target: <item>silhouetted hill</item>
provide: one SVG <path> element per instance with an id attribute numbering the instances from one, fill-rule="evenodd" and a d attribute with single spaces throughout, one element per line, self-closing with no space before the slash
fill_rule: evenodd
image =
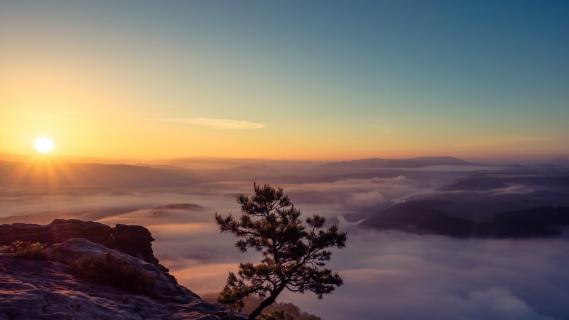
<path id="1" fill-rule="evenodd" d="M 557 234 L 561 232 L 563 227 L 569 226 L 569 207 L 562 207 L 549 206 L 545 207 L 540 207 L 502 213 L 495 216 L 490 227 L 496 228 L 488 230 L 495 234 L 506 236 L 510 235 L 529 236 L 527 237 L 535 236 Z"/>
<path id="2" fill-rule="evenodd" d="M 551 167 L 568 168 L 569 168 L 569 156 L 566 156 L 562 157 L 558 157 L 545 162 L 544 164 L 543 162 L 543 166 Z"/>
<path id="3" fill-rule="evenodd" d="M 324 165 L 328 167 L 353 168 L 417 168 L 431 166 L 459 166 L 474 165 L 474 164 L 457 158 L 446 156 L 433 156 L 431 157 L 422 157 L 398 159 L 373 158 L 329 163 Z"/>
<path id="4" fill-rule="evenodd" d="M 451 216 L 447 214 L 437 207 L 438 203 L 437 201 L 424 200 L 398 204 L 383 211 L 365 221 L 364 224 L 370 226 L 380 229 L 394 229 L 412 233 L 425 234 L 435 234 L 462 237 L 471 233 L 473 226 L 471 222 L 465 219 Z"/>
<path id="5" fill-rule="evenodd" d="M 366 220 L 363 224 L 379 229 L 391 229 L 420 234 L 435 234 L 456 237 L 512 238 L 539 237 L 557 235 L 563 232 L 564 228 L 569 227 L 569 207 L 560 207 L 550 206 L 531 208 L 523 210 L 505 212 L 497 214 L 489 220 L 480 222 L 450 215 L 443 210 L 439 208 L 439 203 L 432 201 L 426 200 L 399 204 L 389 208 Z"/>

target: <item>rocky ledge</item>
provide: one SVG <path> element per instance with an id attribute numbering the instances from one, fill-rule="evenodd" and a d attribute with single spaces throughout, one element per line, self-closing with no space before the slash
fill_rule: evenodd
<path id="1" fill-rule="evenodd" d="M 158 264 L 158 259 L 154 256 L 151 243 L 154 241 L 149 230 L 141 226 L 117 224 L 114 228 L 108 226 L 100 223 L 88 221 L 55 219 L 51 224 L 45 225 L 14 223 L 14 224 L 0 225 L 0 245 L 6 245 L 15 241 L 38 242 L 50 245 L 55 243 L 59 243 L 72 238 L 83 238 L 103 245 L 109 248 L 115 249 L 139 258 L 150 263 Z"/>
<path id="2" fill-rule="evenodd" d="M 91 319 L 103 320 L 110 319 L 198 319 L 202 320 L 225 319 L 243 319 L 240 315 L 232 314 L 218 305 L 208 303 L 186 288 L 179 285 L 166 269 L 159 265 L 157 258 L 147 260 L 109 247 L 95 240 L 103 239 L 104 243 L 117 246 L 117 238 L 98 238 L 77 237 L 68 239 L 61 235 L 52 235 L 51 239 L 58 239 L 62 242 L 45 241 L 52 244 L 43 250 L 44 258 L 31 260 L 0 253 L 0 320 L 9 320 L 48 319 L 52 320 Z M 86 279 L 77 272 L 77 264 L 79 260 L 105 258 L 110 256 L 116 262 L 148 280 L 148 287 L 142 292 L 120 289 L 112 285 Z M 57 220 L 54 225 L 68 225 L 97 227 L 103 229 L 91 222 Z M 0 226 L 1 239 L 7 239 L 6 226 Z M 27 232 L 25 240 L 30 241 L 33 237 L 32 232 Z M 138 227 L 131 230 L 144 230 L 150 235 L 147 229 Z M 79 235 L 76 228 L 70 234 Z"/>

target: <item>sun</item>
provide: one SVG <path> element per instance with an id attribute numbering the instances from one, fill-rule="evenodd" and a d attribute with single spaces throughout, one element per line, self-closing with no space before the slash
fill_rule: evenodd
<path id="1" fill-rule="evenodd" d="M 33 145 L 37 152 L 41 153 L 42 154 L 46 154 L 51 153 L 54 149 L 55 145 L 53 141 L 53 140 L 48 137 L 42 136 L 44 137 L 39 137 L 35 140 Z"/>

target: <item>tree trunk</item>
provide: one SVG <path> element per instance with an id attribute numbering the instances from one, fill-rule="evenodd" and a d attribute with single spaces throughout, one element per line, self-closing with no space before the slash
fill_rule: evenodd
<path id="1" fill-rule="evenodd" d="M 282 286 L 280 287 L 279 287 L 266 299 L 253 311 L 252 311 L 248 317 L 248 320 L 254 320 L 261 314 L 264 309 L 274 303 L 277 297 L 282 291 L 285 287 L 286 286 Z"/>

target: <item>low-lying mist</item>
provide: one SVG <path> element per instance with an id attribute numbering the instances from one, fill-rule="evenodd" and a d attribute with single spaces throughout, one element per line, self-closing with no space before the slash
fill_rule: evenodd
<path id="1" fill-rule="evenodd" d="M 228 271 L 236 269 L 239 262 L 258 260 L 256 252 L 241 254 L 234 246 L 234 238 L 220 234 L 214 222 L 214 212 L 239 214 L 235 197 L 238 193 L 251 191 L 253 182 L 274 184 L 284 188 L 298 208 L 307 216 L 316 213 L 327 217 L 329 222 L 340 222 L 340 226 L 348 232 L 347 248 L 334 251 L 330 266 L 343 276 L 345 285 L 320 300 L 310 295 L 284 294 L 280 300 L 295 303 L 303 309 L 328 320 L 353 319 L 411 319 L 427 317 L 433 319 L 565 319 L 569 312 L 569 274 L 565 271 L 569 261 L 569 240 L 563 237 L 516 239 L 460 239 L 444 236 L 407 233 L 392 230 L 382 231 L 362 227 L 356 222 L 375 215 L 392 206 L 418 199 L 444 199 L 446 207 L 458 212 L 475 212 L 497 205 L 500 209 L 517 208 L 521 203 L 565 205 L 568 189 L 559 184 L 559 179 L 521 180 L 511 181 L 513 173 L 475 167 L 470 170 L 406 168 L 402 169 L 337 171 L 311 163 L 279 164 L 281 171 L 268 169 L 265 165 L 259 172 L 253 169 L 260 164 L 256 162 L 248 166 L 238 165 L 254 178 L 243 178 L 244 173 L 223 176 L 228 168 L 201 173 L 199 181 L 189 182 L 178 179 L 170 186 L 154 171 L 152 178 L 162 182 L 159 187 L 139 187 L 132 183 L 145 177 L 131 176 L 131 182 L 75 186 L 51 192 L 42 192 L 10 185 L 0 190 L 0 223 L 26 222 L 33 223 L 47 223 L 56 218 L 73 218 L 97 221 L 112 225 L 118 223 L 144 225 L 150 229 L 155 239 L 154 250 L 163 265 L 168 267 L 181 283 L 200 294 L 217 292 L 224 286 Z M 170 176 L 179 169 L 167 168 Z M 188 168 L 181 168 L 187 176 L 197 176 L 187 172 Z M 144 172 L 144 168 L 137 168 L 135 172 Z"/>

